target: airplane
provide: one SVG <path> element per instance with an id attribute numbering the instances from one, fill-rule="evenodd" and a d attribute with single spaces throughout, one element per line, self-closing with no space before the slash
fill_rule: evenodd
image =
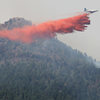
<path id="1" fill-rule="evenodd" d="M 92 14 L 93 13 L 98 12 L 98 10 L 89 10 L 86 8 L 84 8 L 84 12 Z"/>

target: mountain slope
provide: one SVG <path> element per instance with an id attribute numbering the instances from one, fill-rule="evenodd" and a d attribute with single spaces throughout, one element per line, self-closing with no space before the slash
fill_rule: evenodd
<path id="1" fill-rule="evenodd" d="M 26 44 L 18 42 L 16 42 L 1 38 L 0 41 L 0 100 L 100 100 L 100 69 L 96 68 L 94 64 L 93 65 L 93 60 L 91 59 L 87 56 L 76 50 L 74 50 L 70 47 L 64 44 L 58 40 L 56 39 L 44 40 L 40 40 L 36 42 L 30 44 Z"/>

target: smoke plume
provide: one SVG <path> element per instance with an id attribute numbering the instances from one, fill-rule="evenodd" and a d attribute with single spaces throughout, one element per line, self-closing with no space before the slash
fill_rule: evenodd
<path id="1" fill-rule="evenodd" d="M 75 30 L 78 31 L 84 31 L 86 29 L 87 25 L 91 24 L 90 23 L 90 21 L 88 15 L 89 14 L 84 13 L 73 17 L 72 17 L 64 19 L 61 19 L 59 20 L 46 22 L 35 26 L 31 25 L 33 26 L 29 26 L 21 28 L 15 28 L 11 30 L 1 30 L 0 33 L 0 37 L 3 38 L 7 38 L 11 40 L 24 42 L 29 43 L 33 42 L 39 39 L 47 39 L 55 37 L 58 34 L 56 33 L 61 34 L 65 34 L 74 32 Z"/>

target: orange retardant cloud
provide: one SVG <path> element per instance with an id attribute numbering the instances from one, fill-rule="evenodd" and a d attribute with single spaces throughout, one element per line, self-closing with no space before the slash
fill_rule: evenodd
<path id="1" fill-rule="evenodd" d="M 55 37 L 57 33 L 60 34 L 65 34 L 72 33 L 76 30 L 77 31 L 83 31 L 85 30 L 87 26 L 85 26 L 90 24 L 90 20 L 89 19 L 88 14 L 84 13 L 85 14 L 82 14 L 72 17 L 58 20 L 46 22 L 38 25 L 36 26 L 29 26 L 21 28 L 15 28 L 11 30 L 4 30 L 0 31 L 0 38 L 5 38 L 15 41 L 19 41 L 27 43 L 30 43 L 35 41 L 39 39 L 47 39 Z"/>

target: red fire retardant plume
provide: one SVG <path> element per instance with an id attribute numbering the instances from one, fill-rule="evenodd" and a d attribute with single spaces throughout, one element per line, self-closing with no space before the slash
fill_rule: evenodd
<path id="1" fill-rule="evenodd" d="M 73 17 L 57 20 L 55 21 L 51 21 L 40 24 L 36 26 L 29 26 L 21 28 L 15 28 L 11 30 L 4 30 L 0 31 L 0 37 L 3 38 L 7 38 L 11 40 L 24 42 L 26 43 L 30 43 L 35 41 L 39 39 L 47 39 L 55 37 L 57 33 L 62 34 L 66 34 L 74 32 L 74 30 L 79 31 L 83 31 L 85 30 L 87 26 L 86 25 L 90 24 L 90 20 L 89 19 L 88 14 L 84 13 L 85 14 L 81 14 Z"/>

